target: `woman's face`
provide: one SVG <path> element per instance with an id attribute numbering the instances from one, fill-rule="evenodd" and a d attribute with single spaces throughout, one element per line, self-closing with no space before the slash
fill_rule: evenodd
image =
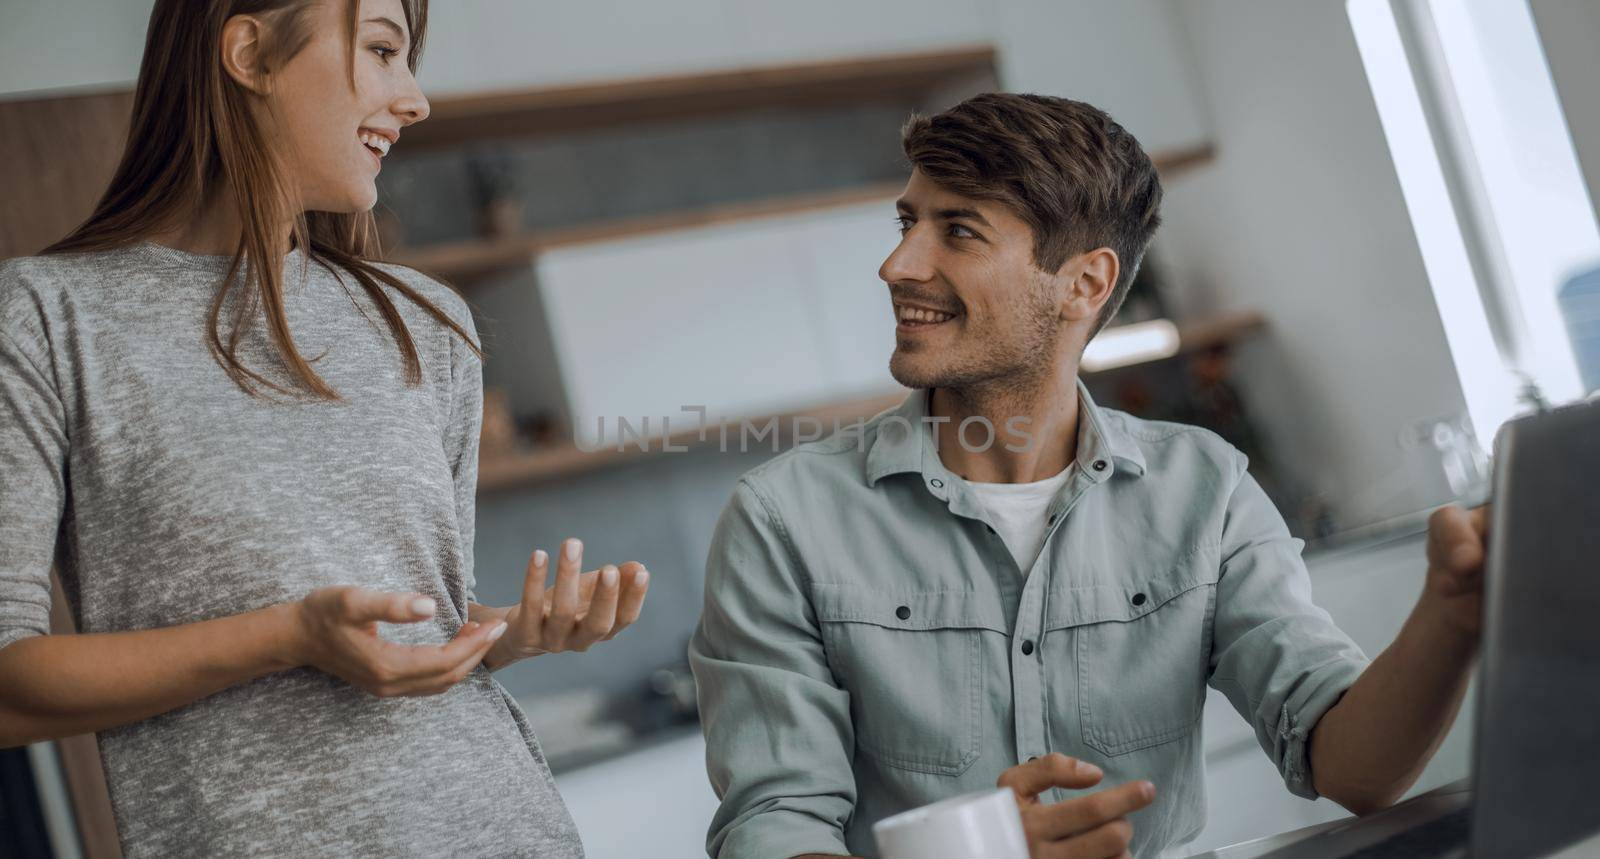
<path id="1" fill-rule="evenodd" d="M 271 75 L 267 101 L 271 114 L 263 119 L 284 148 L 286 167 L 306 210 L 348 213 L 367 211 L 377 202 L 375 181 L 382 159 L 400 136 L 401 129 L 428 116 L 429 106 L 406 62 L 410 36 L 400 0 L 357 0 L 359 13 L 354 48 L 354 91 L 348 86 L 344 2 L 318 2 L 305 11 L 311 35 L 306 45 Z"/>

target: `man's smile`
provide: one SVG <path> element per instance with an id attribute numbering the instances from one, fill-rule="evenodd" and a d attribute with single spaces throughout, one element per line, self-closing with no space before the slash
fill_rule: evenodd
<path id="1" fill-rule="evenodd" d="M 959 317 L 960 313 L 917 305 L 895 302 L 894 306 L 898 332 L 919 331 L 938 327 Z"/>

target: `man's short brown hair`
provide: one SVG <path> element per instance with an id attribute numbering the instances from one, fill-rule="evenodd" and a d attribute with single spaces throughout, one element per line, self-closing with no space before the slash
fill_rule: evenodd
<path id="1" fill-rule="evenodd" d="M 1126 296 L 1148 244 L 1160 222 L 1159 207 L 1163 193 L 1156 169 L 1135 138 L 1106 113 L 1084 102 L 1030 94 L 986 93 L 932 116 L 914 116 L 903 126 L 903 148 L 912 165 L 937 184 L 963 196 L 1003 203 L 1031 227 L 1034 239 L 1033 260 L 1042 271 L 1055 272 L 1073 255 L 1101 247 L 1113 248 L 1120 262 L 1120 274 L 1093 330 L 1096 334 L 1114 315 Z"/>

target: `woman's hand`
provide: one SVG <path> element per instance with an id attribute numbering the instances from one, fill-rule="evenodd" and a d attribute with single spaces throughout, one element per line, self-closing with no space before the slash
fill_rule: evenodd
<path id="1" fill-rule="evenodd" d="M 466 677 L 507 629 L 505 622 L 480 623 L 468 621 L 451 641 L 443 645 L 403 645 L 383 639 L 377 633 L 377 622 L 416 623 L 433 617 L 436 607 L 433 600 L 418 594 L 391 593 L 346 586 L 315 589 L 297 604 L 295 651 L 298 664 L 312 666 L 380 697 L 432 695 L 442 693 Z"/>
<path id="2" fill-rule="evenodd" d="M 522 601 L 503 615 L 509 632 L 494 645 L 484 662 L 492 671 L 515 661 L 547 653 L 567 651 L 584 652 L 597 642 L 610 640 L 638 619 L 649 585 L 649 573 L 642 564 L 632 562 L 581 573 L 582 541 L 571 537 L 564 542 L 553 588 L 547 589 L 548 555 L 542 549 L 534 552 L 527 567 Z"/>

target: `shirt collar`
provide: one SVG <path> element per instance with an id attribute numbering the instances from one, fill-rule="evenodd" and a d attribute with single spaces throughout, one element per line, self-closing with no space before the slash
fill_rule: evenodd
<path id="1" fill-rule="evenodd" d="M 867 452 L 866 473 L 868 484 L 874 485 L 885 476 L 900 473 L 944 474 L 945 470 L 932 444 L 931 434 L 924 429 L 924 419 L 928 414 L 929 389 L 915 389 L 900 405 L 876 418 L 877 427 Z M 1137 441 L 1127 434 L 1121 420 L 1105 413 L 1096 404 L 1080 378 L 1077 383 L 1079 398 L 1079 437 L 1076 463 L 1081 472 L 1098 484 L 1119 471 L 1137 478 L 1145 473 L 1146 463 Z"/>

